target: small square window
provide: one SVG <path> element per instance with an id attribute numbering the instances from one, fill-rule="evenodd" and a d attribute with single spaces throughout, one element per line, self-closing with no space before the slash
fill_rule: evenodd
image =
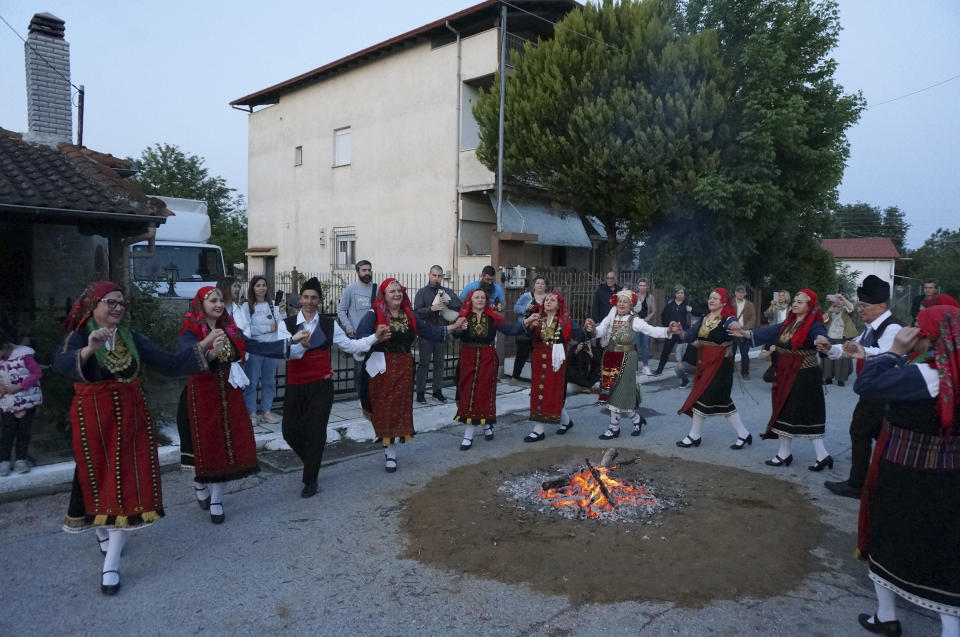
<path id="1" fill-rule="evenodd" d="M 339 269 L 345 269 L 354 267 L 356 250 L 356 231 L 355 227 L 339 227 L 334 229 L 335 245 L 335 267 Z"/>
<path id="2" fill-rule="evenodd" d="M 345 127 L 334 130 L 334 148 L 333 167 L 348 165 L 351 163 L 351 127 Z"/>
<path id="3" fill-rule="evenodd" d="M 301 166 L 303 161 L 303 151 L 302 146 L 295 147 L 294 160 L 294 166 Z"/>

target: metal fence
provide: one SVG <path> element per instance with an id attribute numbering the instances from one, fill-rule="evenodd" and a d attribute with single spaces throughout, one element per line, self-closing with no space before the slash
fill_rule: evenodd
<path id="1" fill-rule="evenodd" d="M 564 296 L 570 315 L 579 322 L 590 316 L 594 295 L 605 274 L 557 268 L 538 270 L 528 270 L 528 283 L 532 283 L 534 276 L 545 276 L 550 290 L 557 290 Z M 325 291 L 321 312 L 336 319 L 336 310 L 345 287 L 356 280 L 355 274 L 349 271 L 305 272 L 295 270 L 276 273 L 273 290 L 281 290 L 288 294 L 295 294 L 303 282 L 315 276 Z M 337 350 L 331 352 L 331 361 L 334 371 L 334 394 L 345 398 L 355 394 L 355 369 L 353 357 Z M 417 290 L 429 284 L 429 272 L 409 273 L 378 272 L 374 273 L 376 282 L 395 277 L 406 289 L 412 302 Z M 455 381 L 460 348 L 460 339 L 448 339 L 444 363 L 444 385 Z M 504 315 L 511 320 L 517 318 L 513 308 L 520 296 L 530 288 L 505 288 Z M 469 283 L 479 279 L 479 273 L 448 277 L 442 284 L 459 293 Z M 637 281 L 645 275 L 635 271 L 618 272 L 618 284 L 635 290 Z M 276 402 L 282 400 L 286 381 L 284 364 L 278 367 Z M 514 356 L 516 349 L 515 340 L 503 339 L 503 358 Z M 664 292 L 651 285 L 650 292 L 656 299 L 658 307 L 662 308 L 666 297 Z M 419 365 L 419 349 L 414 347 L 415 363 Z M 428 388 L 431 381 L 432 370 L 428 377 Z"/>

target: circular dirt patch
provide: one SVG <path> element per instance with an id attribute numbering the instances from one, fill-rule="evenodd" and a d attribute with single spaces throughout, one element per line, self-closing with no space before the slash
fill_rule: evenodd
<path id="1" fill-rule="evenodd" d="M 631 481 L 656 483 L 659 494 L 675 500 L 680 506 L 632 523 L 564 519 L 561 515 L 523 510 L 498 491 L 505 480 L 536 471 L 549 471 L 583 462 L 584 457 L 599 462 L 604 448 L 563 447 L 515 454 L 457 468 L 433 480 L 406 502 L 400 521 L 409 538 L 406 556 L 434 565 L 508 583 L 524 583 L 543 593 L 566 595 L 574 603 L 633 601 L 668 601 L 684 606 L 701 606 L 713 600 L 773 596 L 795 589 L 818 562 L 811 552 L 824 532 L 819 512 L 793 484 L 772 477 L 714 465 L 630 451 L 622 452 L 621 461 L 640 456 L 637 462 L 617 468 L 617 475 Z"/>

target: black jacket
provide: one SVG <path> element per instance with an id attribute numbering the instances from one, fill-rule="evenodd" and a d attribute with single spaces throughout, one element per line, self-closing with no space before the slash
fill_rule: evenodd
<path id="1" fill-rule="evenodd" d="M 595 292 L 594 297 L 593 305 L 591 313 L 591 317 L 597 324 L 604 319 L 608 314 L 611 308 L 610 299 L 614 294 L 624 288 L 616 283 L 612 291 L 605 283 L 601 283 Z"/>

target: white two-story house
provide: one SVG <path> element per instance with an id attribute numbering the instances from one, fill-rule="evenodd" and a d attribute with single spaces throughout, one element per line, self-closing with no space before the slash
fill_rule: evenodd
<path id="1" fill-rule="evenodd" d="M 457 273 L 477 273 L 504 242 L 513 243 L 515 264 L 591 268 L 599 241 L 597 229 L 545 198 L 535 202 L 507 192 L 503 200 L 500 235 L 495 235 L 495 175 L 477 160 L 478 129 L 471 110 L 481 87 L 489 87 L 499 66 L 501 2 L 489 0 L 236 100 L 230 105 L 249 110 L 249 271 L 270 273 L 296 268 L 301 271 L 351 270 L 358 259 L 371 259 L 377 272 L 419 272 L 436 263 Z M 551 37 L 553 24 L 578 5 L 573 0 L 515 0 L 508 5 L 507 46 L 521 50 L 524 42 Z"/>

